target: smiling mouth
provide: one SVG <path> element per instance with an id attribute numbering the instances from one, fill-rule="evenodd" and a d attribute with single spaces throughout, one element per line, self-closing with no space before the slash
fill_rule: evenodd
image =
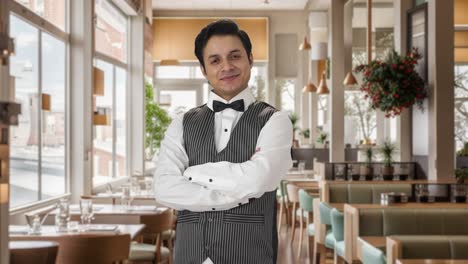
<path id="1" fill-rule="evenodd" d="M 236 75 L 234 75 L 221 78 L 222 81 L 231 81 L 238 77 L 240 75 L 238 74 Z"/>

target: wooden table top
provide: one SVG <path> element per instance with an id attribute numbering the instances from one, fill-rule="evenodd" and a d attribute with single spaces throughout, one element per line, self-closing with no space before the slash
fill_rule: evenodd
<path id="1" fill-rule="evenodd" d="M 122 194 L 121 192 L 116 192 L 118 193 L 110 193 L 112 194 L 106 193 L 100 193 L 93 195 L 89 196 L 90 198 L 95 199 L 107 199 L 105 198 L 113 199 L 117 199 L 121 198 Z M 155 198 L 154 194 L 139 194 L 137 195 L 131 195 L 131 198 L 134 200 L 155 200 Z"/>
<path id="2" fill-rule="evenodd" d="M 458 260 L 450 259 L 398 259 L 397 262 L 397 264 L 466 264 L 468 263 L 468 259 L 466 260 L 456 259 Z"/>
<path id="3" fill-rule="evenodd" d="M 31 238 L 32 241 L 35 238 L 52 237 L 65 236 L 85 234 L 130 234 L 131 239 L 133 239 L 139 235 L 146 225 L 141 224 L 132 225 L 102 224 L 91 224 L 90 227 L 95 230 L 90 231 L 80 232 L 57 232 L 55 226 L 51 225 L 43 225 L 40 234 L 28 234 L 29 226 L 25 225 L 9 225 L 9 235 L 11 240 L 20 239 Z M 100 231 L 98 230 L 107 227 L 116 227 L 116 229 L 111 231 Z"/>
<path id="4" fill-rule="evenodd" d="M 102 204 L 93 204 L 93 211 L 94 215 L 122 215 L 129 216 L 152 215 L 159 215 L 169 209 L 165 207 L 159 207 L 151 205 L 140 205 L 132 206 L 128 209 L 125 209 L 122 205 Z M 73 215 L 80 215 L 80 208 L 78 204 L 71 204 L 70 207 L 70 213 L 73 217 Z M 54 215 L 58 212 L 58 209 L 55 209 L 49 214 Z"/>
<path id="5" fill-rule="evenodd" d="M 52 248 L 56 248 L 60 245 L 56 242 L 50 241 L 10 241 L 9 244 L 9 249 L 12 250 L 26 250 L 33 249 Z"/>
<path id="6" fill-rule="evenodd" d="M 342 181 L 336 180 L 326 180 L 323 182 L 330 185 L 349 184 L 380 184 L 384 185 L 393 184 L 428 184 L 432 185 L 443 184 L 456 184 L 456 180 L 454 179 L 450 179 L 448 180 L 417 180 L 395 181 L 386 181 L 382 180 L 364 181 L 348 181 L 340 180 Z"/>
<path id="7" fill-rule="evenodd" d="M 352 207 L 356 209 L 372 209 L 393 208 L 399 208 L 406 209 L 404 208 L 413 209 L 464 209 L 468 209 L 468 203 L 399 203 L 395 204 L 388 205 L 372 204 L 346 204 L 347 206 Z"/>

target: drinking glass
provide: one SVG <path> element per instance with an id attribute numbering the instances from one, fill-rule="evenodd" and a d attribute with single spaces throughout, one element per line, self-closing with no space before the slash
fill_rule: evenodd
<path id="1" fill-rule="evenodd" d="M 298 171 L 299 173 L 303 173 L 305 169 L 305 167 L 306 161 L 304 160 L 300 160 L 298 164 Z"/>
<path id="2" fill-rule="evenodd" d="M 131 195 L 131 190 L 130 186 L 126 185 L 124 185 L 121 187 L 122 189 L 121 204 L 124 210 L 126 210 L 130 209 L 132 200 Z"/>
<path id="3" fill-rule="evenodd" d="M 58 232 L 66 232 L 68 231 L 67 226 L 70 219 L 69 204 L 69 202 L 67 198 L 63 198 L 58 201 L 57 206 L 58 211 L 56 215 L 55 216 L 55 223 L 57 231 Z"/>
<path id="4" fill-rule="evenodd" d="M 94 215 L 93 212 L 93 206 L 92 199 L 87 198 L 83 198 L 80 200 L 80 204 L 81 222 L 83 225 L 85 230 L 88 230 Z"/>

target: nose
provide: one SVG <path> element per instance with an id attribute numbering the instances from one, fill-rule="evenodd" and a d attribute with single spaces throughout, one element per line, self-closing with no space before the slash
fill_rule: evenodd
<path id="1" fill-rule="evenodd" d="M 234 69 L 234 65 L 230 62 L 232 61 L 226 60 L 225 60 L 222 66 L 222 70 L 225 71 L 229 72 L 230 71 Z"/>

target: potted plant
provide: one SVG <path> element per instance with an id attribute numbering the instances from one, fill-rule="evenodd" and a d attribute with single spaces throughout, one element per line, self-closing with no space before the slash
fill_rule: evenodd
<path id="1" fill-rule="evenodd" d="M 463 184 L 466 182 L 464 181 L 468 179 L 468 167 L 462 167 L 464 168 L 459 168 L 455 169 L 455 177 L 457 181 L 457 184 Z"/>
<path id="2" fill-rule="evenodd" d="M 465 142 L 463 148 L 457 151 L 456 160 L 456 165 L 457 168 L 468 167 L 468 142 Z"/>
<path id="3" fill-rule="evenodd" d="M 159 106 L 154 100 L 153 86 L 147 82 L 145 84 L 145 129 L 146 134 L 145 138 L 146 158 L 147 160 L 151 160 L 158 151 L 160 147 L 161 142 L 163 139 L 166 131 L 171 121 L 171 119 L 166 111 Z"/>
<path id="4" fill-rule="evenodd" d="M 366 181 L 370 181 L 373 180 L 373 173 L 374 175 L 372 163 L 373 157 L 373 151 L 371 147 L 369 147 L 364 150 L 365 158 L 366 158 L 365 163 L 364 165 L 361 165 L 360 170 L 360 174 L 363 175 L 364 175 Z"/>
<path id="5" fill-rule="evenodd" d="M 399 115 L 405 108 L 409 108 L 415 104 L 422 110 L 424 99 L 428 97 L 428 92 L 423 80 L 415 69 L 417 62 L 421 57 L 416 48 L 414 49 L 405 56 L 401 56 L 394 50 L 390 52 L 384 61 L 374 60 L 369 65 L 359 65 L 353 71 L 364 73 L 363 82 L 360 89 L 364 94 L 364 98 L 370 100 L 372 109 L 378 109 L 384 112 L 386 117 L 393 117 Z"/>
<path id="6" fill-rule="evenodd" d="M 294 112 L 290 113 L 289 117 L 291 121 L 293 128 L 293 140 L 292 147 L 295 148 L 299 148 L 299 142 L 296 138 L 296 131 L 301 128 L 298 126 L 298 122 L 300 118 L 298 114 Z"/>
<path id="7" fill-rule="evenodd" d="M 395 152 L 396 148 L 394 144 L 388 140 L 384 141 L 382 146 L 380 149 L 381 154 L 382 152 L 383 158 L 383 167 L 381 172 L 384 180 L 393 180 L 394 173 L 393 160 L 393 155 Z"/>
<path id="8" fill-rule="evenodd" d="M 316 142 L 324 146 L 325 148 L 325 145 L 327 137 L 327 133 L 326 133 L 322 131 L 321 131 L 316 140 Z"/>

